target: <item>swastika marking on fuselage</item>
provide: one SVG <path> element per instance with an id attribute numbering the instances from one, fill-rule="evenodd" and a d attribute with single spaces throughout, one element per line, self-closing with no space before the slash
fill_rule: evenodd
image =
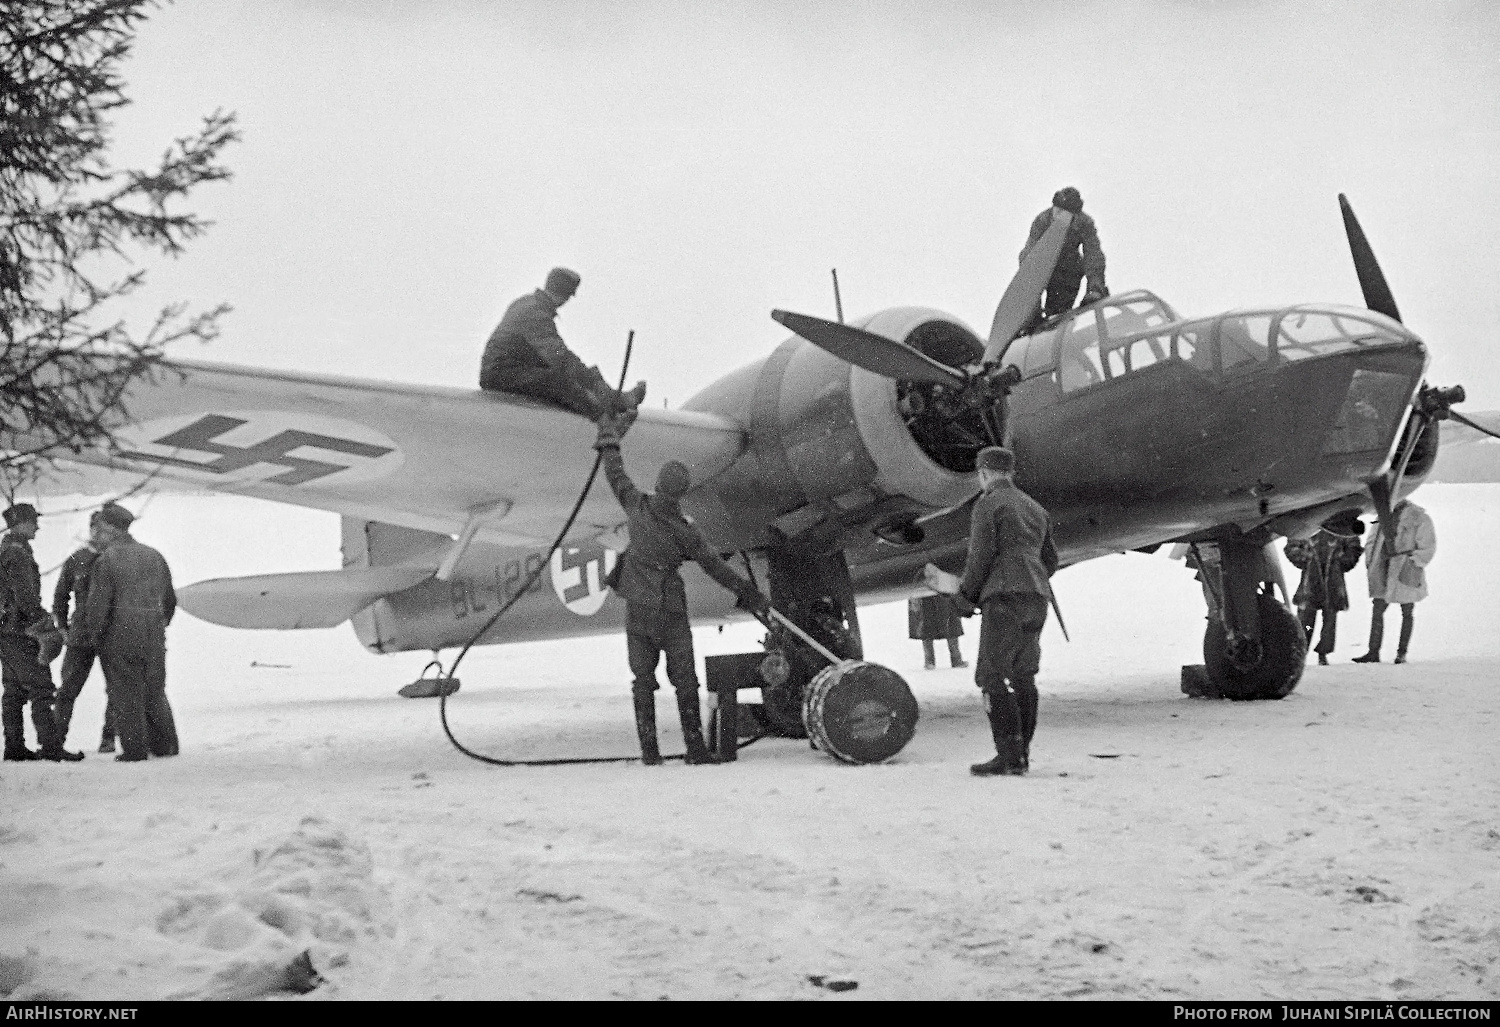
<path id="1" fill-rule="evenodd" d="M 304 446 L 366 458 L 378 458 L 392 452 L 392 448 L 294 429 L 282 431 L 254 445 L 241 447 L 215 442 L 216 438 L 250 422 L 238 418 L 209 414 L 186 426 L 152 441 L 153 445 L 214 455 L 217 459 L 207 463 L 136 451 L 122 452 L 123 457 L 143 459 L 218 475 L 229 474 L 258 464 L 286 467 L 285 471 L 264 480 L 288 486 L 298 485 L 349 469 L 350 465 L 290 456 L 291 452 Z"/>

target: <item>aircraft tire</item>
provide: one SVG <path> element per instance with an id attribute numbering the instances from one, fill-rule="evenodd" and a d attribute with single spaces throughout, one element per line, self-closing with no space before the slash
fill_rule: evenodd
<path id="1" fill-rule="evenodd" d="M 809 735 L 818 749 L 843 762 L 854 764 L 879 763 L 899 753 L 913 736 L 919 715 L 918 705 L 907 683 L 897 673 L 877 664 L 848 660 L 825 668 L 808 685 L 803 711 Z"/>
<path id="2" fill-rule="evenodd" d="M 1294 690 L 1303 672 L 1307 650 L 1306 636 L 1297 618 L 1272 596 L 1262 593 L 1257 599 L 1261 624 L 1262 658 L 1255 667 L 1245 670 L 1235 667 L 1228 658 L 1225 634 L 1221 622 L 1215 618 L 1209 621 L 1204 640 L 1205 668 L 1210 680 L 1225 698 L 1237 701 L 1282 699 Z"/>

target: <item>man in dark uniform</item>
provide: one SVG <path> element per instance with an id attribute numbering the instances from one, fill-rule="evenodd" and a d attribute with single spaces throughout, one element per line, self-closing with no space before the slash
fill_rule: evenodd
<path id="1" fill-rule="evenodd" d="M 515 300 L 508 308 L 488 340 L 481 362 L 480 381 L 481 389 L 513 393 L 544 399 L 596 421 L 606 414 L 636 409 L 645 396 L 645 382 L 622 394 L 607 383 L 597 367 L 585 367 L 559 336 L 555 323 L 557 311 L 576 291 L 581 280 L 577 273 L 565 268 L 553 268 L 548 274 L 544 288 Z"/>
<path id="2" fill-rule="evenodd" d="M 39 530 L 39 514 L 30 503 L 18 503 L 5 510 L 3 515 L 8 531 L 0 541 L 0 682 L 0 711 L 3 715 L 4 760 L 20 761 L 40 759 L 71 762 L 83 759 L 83 754 L 66 751 L 56 727 L 53 711 L 54 688 L 48 663 L 40 658 L 41 649 L 36 632 L 42 621 L 50 628 L 52 620 L 41 605 L 40 573 L 29 544 Z M 23 708 L 29 702 L 40 751 L 34 752 L 25 745 Z"/>
<path id="3" fill-rule="evenodd" d="M 978 453 L 977 466 L 982 492 L 972 510 L 968 553 L 959 588 L 961 597 L 981 609 L 981 628 L 975 680 L 983 694 L 997 754 L 993 760 L 970 767 L 976 776 L 1024 774 L 1029 767 L 1029 748 L 1036 725 L 1038 697 L 1034 679 L 1040 668 L 1040 639 L 1051 593 L 1049 580 L 1059 564 L 1046 510 L 1013 484 L 1014 454 L 1003 447 L 987 447 Z"/>
<path id="4" fill-rule="evenodd" d="M 75 703 L 94 666 L 96 654 L 88 642 L 83 622 L 83 611 L 93 564 L 103 546 L 100 515 L 97 511 L 89 519 L 90 541 L 69 556 L 62 568 L 55 586 L 53 612 L 57 627 L 67 634 L 67 647 L 63 662 L 55 709 L 60 741 L 65 744 Z M 115 751 L 115 731 L 107 700 L 99 753 L 109 753 Z"/>
<path id="5" fill-rule="evenodd" d="M 1109 293 L 1105 281 L 1106 260 L 1093 219 L 1082 212 L 1083 201 L 1078 190 L 1070 185 L 1054 194 L 1051 207 L 1041 213 L 1033 220 L 1027 242 L 1020 254 L 1021 263 L 1051 225 L 1056 210 L 1068 211 L 1072 216 L 1066 240 L 1045 291 L 1045 299 L 1040 305 L 1031 327 L 1041 323 L 1044 319 L 1067 311 L 1072 308 L 1082 281 L 1087 277 L 1088 287 L 1082 301 L 1085 305 L 1107 297 Z"/>
<path id="6" fill-rule="evenodd" d="M 1293 600 L 1298 609 L 1300 621 L 1310 644 L 1320 612 L 1323 619 L 1322 629 L 1315 648 L 1320 665 L 1328 665 L 1328 655 L 1335 649 L 1337 613 L 1350 609 L 1345 574 L 1358 564 L 1363 548 L 1358 536 L 1363 533 L 1364 523 L 1354 520 L 1354 534 L 1344 534 L 1345 525 L 1340 532 L 1321 527 L 1312 539 L 1291 539 L 1286 543 L 1285 554 L 1292 564 L 1303 572 Z"/>
<path id="7" fill-rule="evenodd" d="M 600 450 L 609 484 L 628 517 L 629 546 L 621 556 L 616 591 L 627 601 L 626 635 L 636 723 L 644 764 L 660 764 L 655 721 L 656 666 L 664 651 L 668 678 L 675 690 L 688 764 L 713 763 L 702 734 L 695 660 L 683 582 L 677 570 L 685 560 L 695 560 L 715 581 L 738 596 L 737 605 L 763 619 L 770 605 L 751 582 L 737 574 L 711 550 L 698 530 L 682 515 L 678 501 L 690 488 L 689 470 L 678 461 L 669 461 L 660 470 L 654 495 L 640 492 L 625 472 L 620 451 L 620 418 L 601 419 L 596 448 Z"/>
<path id="8" fill-rule="evenodd" d="M 110 502 L 99 511 L 100 533 L 104 548 L 92 565 L 89 590 L 82 615 L 85 635 L 97 653 L 105 675 L 109 703 L 122 750 L 115 760 L 129 762 L 146 760 L 149 756 L 174 756 L 180 751 L 174 719 L 165 691 L 165 629 L 175 612 L 176 599 L 168 566 L 159 552 L 136 541 L 129 532 L 134 516 L 124 508 Z"/>

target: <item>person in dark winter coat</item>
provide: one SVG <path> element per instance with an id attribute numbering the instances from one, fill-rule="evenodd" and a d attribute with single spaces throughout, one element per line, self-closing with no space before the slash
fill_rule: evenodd
<path id="1" fill-rule="evenodd" d="M 29 544 L 39 530 L 39 514 L 33 505 L 19 502 L 3 511 L 7 532 L 0 540 L 0 717 L 3 721 L 4 747 L 3 758 L 8 761 L 44 760 L 81 761 L 83 754 L 65 751 L 56 726 L 53 709 L 54 689 L 49 663 L 42 659 L 37 628 L 44 622 L 50 630 L 53 621 L 41 605 L 40 573 Z M 39 751 L 28 749 L 24 736 L 24 707 L 29 703 Z"/>
<path id="2" fill-rule="evenodd" d="M 1087 278 L 1087 289 L 1083 298 L 1085 305 L 1107 297 L 1109 292 L 1105 282 L 1106 261 L 1094 220 L 1082 212 L 1083 200 L 1077 188 L 1066 187 L 1054 194 L 1052 206 L 1042 212 L 1032 221 L 1027 243 L 1019 255 L 1022 263 L 1049 228 L 1057 210 L 1067 211 L 1072 217 L 1065 243 L 1045 290 L 1045 297 L 1032 323 L 1032 328 L 1046 319 L 1072 309 L 1081 283 Z"/>
<path id="3" fill-rule="evenodd" d="M 961 655 L 958 642 L 963 633 L 959 611 L 952 597 L 944 595 L 916 596 L 908 599 L 908 616 L 909 638 L 921 640 L 924 656 L 924 668 L 930 670 L 935 668 L 934 640 L 945 639 L 948 646 L 951 667 L 962 668 L 967 666 Z"/>
<path id="4" fill-rule="evenodd" d="M 575 292 L 581 280 L 578 274 L 566 268 L 555 268 L 548 274 L 545 287 L 512 302 L 487 342 L 482 359 L 479 383 L 482 389 L 520 394 L 547 400 L 593 420 L 610 413 L 636 409 L 645 396 L 644 381 L 628 393 L 619 393 L 606 382 L 597 367 L 587 367 L 565 344 L 554 325 L 557 311 Z"/>
<path id="5" fill-rule="evenodd" d="M 770 605 L 752 583 L 736 573 L 710 549 L 698 529 L 683 517 L 677 501 L 690 490 L 689 469 L 675 460 L 662 466 L 653 495 L 639 491 L 626 473 L 620 451 L 620 426 L 615 418 L 602 418 L 596 443 L 611 488 L 628 517 L 629 546 L 621 556 L 615 590 L 627 603 L 626 636 L 636 723 L 644 764 L 660 764 L 655 718 L 656 666 L 665 652 L 667 677 L 675 690 L 688 764 L 713 763 L 702 734 L 695 660 L 684 586 L 677 569 L 688 560 L 695 560 L 711 578 L 738 596 L 737 605 L 763 618 Z"/>
<path id="6" fill-rule="evenodd" d="M 90 518 L 90 538 L 88 544 L 78 549 L 65 560 L 54 589 L 53 613 L 57 627 L 67 635 L 67 647 L 63 662 L 55 709 L 60 741 L 65 744 L 75 704 L 94 667 L 97 655 L 88 642 L 83 622 L 83 612 L 92 566 L 103 546 L 100 515 L 96 511 Z M 109 753 L 115 751 L 115 731 L 107 701 L 99 753 Z"/>
<path id="7" fill-rule="evenodd" d="M 83 612 L 85 637 L 96 651 L 105 674 L 108 697 L 122 751 L 115 759 L 126 763 L 179 754 L 179 744 L 174 718 L 165 690 L 165 630 L 176 610 L 176 597 L 167 563 L 158 551 L 135 540 L 129 532 L 134 516 L 126 509 L 111 502 L 100 510 L 101 540 L 106 545 L 92 565 L 89 589 Z"/>
<path id="8" fill-rule="evenodd" d="M 1285 553 L 1290 563 L 1302 571 L 1301 580 L 1293 598 L 1310 645 L 1319 614 L 1323 617 L 1322 629 L 1315 648 L 1319 664 L 1326 665 L 1335 645 L 1338 612 L 1350 609 L 1344 574 L 1356 566 L 1363 551 L 1358 535 L 1364 528 L 1357 520 L 1356 533 L 1351 535 L 1320 528 L 1312 539 L 1291 539 L 1286 543 Z"/>
<path id="9" fill-rule="evenodd" d="M 1034 679 L 1040 668 L 1040 635 L 1045 622 L 1051 592 L 1049 579 L 1059 566 L 1047 511 L 1012 482 L 1015 460 L 1012 451 L 997 446 L 981 449 L 976 462 L 983 491 L 972 510 L 967 557 L 958 594 L 982 614 L 976 681 L 983 694 L 996 750 L 995 759 L 970 767 L 975 776 L 1024 774 L 1029 767 L 1029 748 L 1035 731 L 1039 699 Z"/>
<path id="10" fill-rule="evenodd" d="M 1407 500 L 1396 505 L 1392 512 L 1394 527 L 1388 535 L 1383 526 L 1377 524 L 1365 553 L 1369 594 L 1372 600 L 1372 616 L 1368 651 L 1351 662 L 1360 663 L 1378 662 L 1383 639 L 1383 620 L 1388 604 L 1398 604 L 1401 608 L 1402 618 L 1395 664 L 1405 664 L 1414 625 L 1414 605 L 1428 596 L 1425 570 L 1436 554 L 1435 529 L 1431 518 L 1423 508 Z"/>

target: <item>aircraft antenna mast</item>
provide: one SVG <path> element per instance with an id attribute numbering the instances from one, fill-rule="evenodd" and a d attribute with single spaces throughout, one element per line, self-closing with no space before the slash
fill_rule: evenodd
<path id="1" fill-rule="evenodd" d="M 836 268 L 831 269 L 837 319 L 840 324 L 844 324 L 844 318 L 837 272 Z"/>

